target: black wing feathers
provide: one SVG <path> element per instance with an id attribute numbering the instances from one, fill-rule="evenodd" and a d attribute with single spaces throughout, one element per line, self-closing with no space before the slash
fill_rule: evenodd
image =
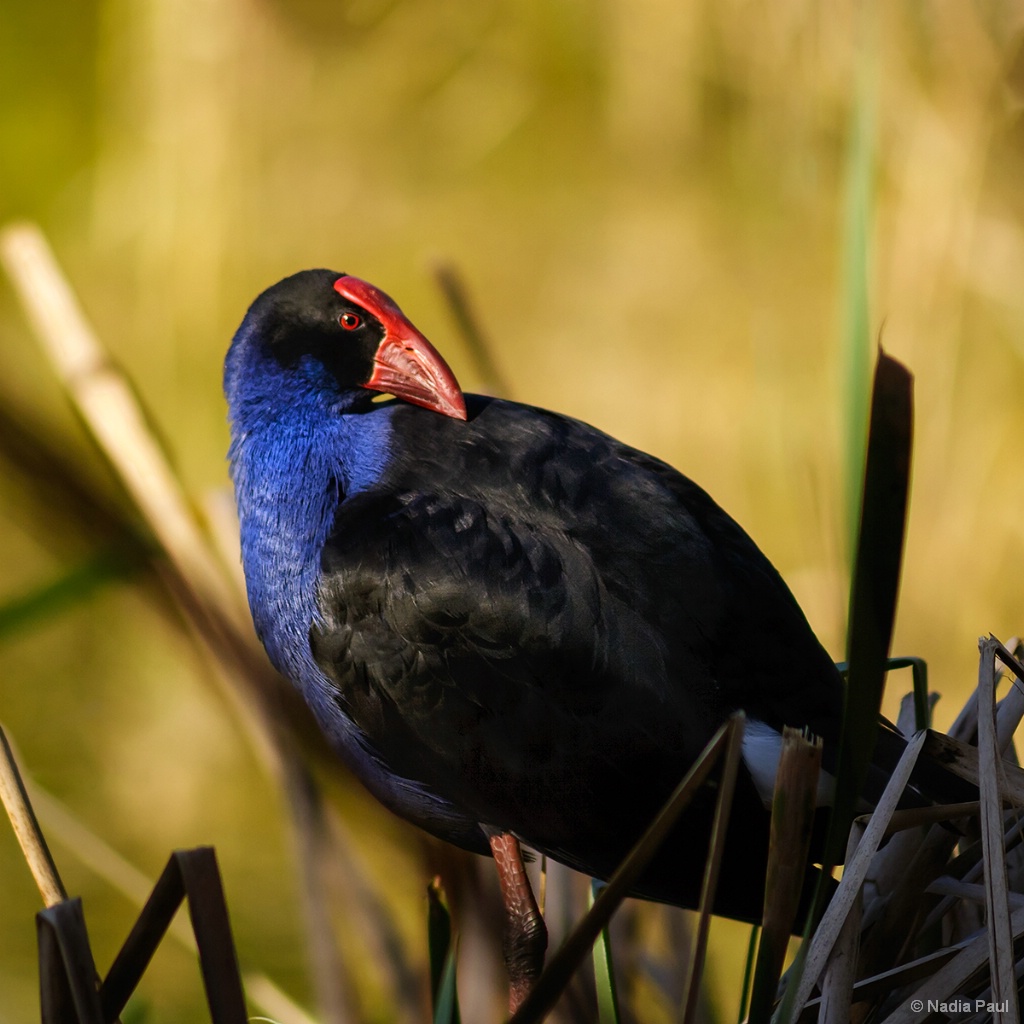
<path id="1" fill-rule="evenodd" d="M 335 698 L 396 773 L 421 781 L 483 823 L 518 832 L 542 848 L 587 847 L 581 828 L 617 817 L 625 831 L 642 828 L 725 715 L 741 704 L 758 713 L 761 683 L 770 687 L 765 704 L 777 702 L 779 686 L 806 703 L 806 693 L 818 691 L 823 720 L 834 701 L 834 666 L 815 641 L 783 582 L 745 534 L 699 489 L 669 467 L 571 419 L 497 401 L 476 401 L 467 424 L 396 406 L 392 426 L 401 437 L 401 457 L 394 460 L 380 486 L 343 500 L 323 555 L 319 602 L 322 619 L 310 632 L 314 655 L 334 688 Z M 767 635 L 755 608 L 780 607 Z M 749 649 L 743 628 L 759 638 L 759 649 Z"/>

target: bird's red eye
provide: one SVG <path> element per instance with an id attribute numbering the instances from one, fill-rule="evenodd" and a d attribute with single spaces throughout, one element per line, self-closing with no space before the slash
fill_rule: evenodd
<path id="1" fill-rule="evenodd" d="M 362 318 L 353 312 L 348 311 L 343 313 L 339 316 L 339 322 L 340 326 L 347 330 L 354 330 L 360 326 L 362 322 Z"/>

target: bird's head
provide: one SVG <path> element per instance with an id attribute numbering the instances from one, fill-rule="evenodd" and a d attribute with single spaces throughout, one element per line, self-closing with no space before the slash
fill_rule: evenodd
<path id="1" fill-rule="evenodd" d="M 327 386 L 346 394 L 362 388 L 385 393 L 453 418 L 466 419 L 466 409 L 462 392 L 450 368 L 429 341 L 417 330 L 388 295 L 359 278 L 327 270 L 309 270 L 288 277 L 262 293 L 251 306 L 231 345 L 225 368 L 225 388 L 230 399 L 251 392 L 253 374 L 284 390 L 287 401 L 288 383 L 315 388 Z"/>

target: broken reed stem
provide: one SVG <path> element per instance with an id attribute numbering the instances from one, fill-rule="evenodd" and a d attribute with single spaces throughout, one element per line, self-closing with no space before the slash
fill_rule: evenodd
<path id="1" fill-rule="evenodd" d="M 14 831 L 46 907 L 52 907 L 67 899 L 67 895 L 33 810 L 13 752 L 4 730 L 0 727 L 0 795 L 11 821 Z"/>
<path id="2" fill-rule="evenodd" d="M 804 885 L 814 819 L 822 752 L 822 740 L 785 726 L 772 806 L 769 853 L 761 933 L 752 991 L 750 1019 L 753 1024 L 769 1020 Z"/>

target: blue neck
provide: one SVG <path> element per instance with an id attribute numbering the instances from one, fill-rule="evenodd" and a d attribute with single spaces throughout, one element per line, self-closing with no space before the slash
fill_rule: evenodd
<path id="1" fill-rule="evenodd" d="M 276 668 L 302 686 L 307 700 L 315 700 L 317 670 L 310 652 L 309 631 L 318 614 L 316 602 L 321 552 L 333 524 L 338 505 L 348 495 L 372 485 L 381 476 L 389 454 L 390 414 L 388 406 L 367 406 L 365 395 L 327 395 L 318 390 L 305 391 L 273 404 L 277 416 L 266 418 L 268 402 L 252 401 L 234 409 L 230 457 L 240 519 L 242 556 L 250 606 L 257 632 Z"/>

